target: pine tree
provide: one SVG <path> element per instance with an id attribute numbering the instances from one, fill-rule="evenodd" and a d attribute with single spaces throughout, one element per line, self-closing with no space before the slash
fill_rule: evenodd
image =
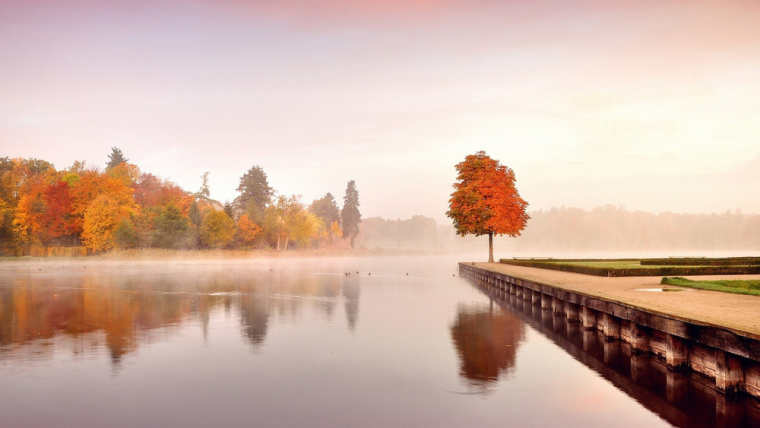
<path id="1" fill-rule="evenodd" d="M 210 191 L 208 183 L 209 172 L 207 171 L 202 174 L 202 182 L 201 186 L 199 190 L 196 194 L 196 198 L 204 200 L 210 200 Z"/>
<path id="2" fill-rule="evenodd" d="M 109 160 L 106 167 L 106 170 L 110 170 L 110 169 L 128 161 L 129 160 L 125 157 L 120 149 L 116 147 L 112 147 L 109 156 Z"/>
<path id="3" fill-rule="evenodd" d="M 261 220 L 265 208 L 270 203 L 274 191 L 269 185 L 266 173 L 260 166 L 253 166 L 241 177 L 239 185 L 237 189 L 240 194 L 235 200 L 236 206 L 248 213 L 252 220 L 257 222 Z"/>
<path id="4" fill-rule="evenodd" d="M 359 206 L 359 194 L 356 188 L 354 179 L 348 182 L 344 199 L 344 205 L 341 214 L 343 237 L 351 239 L 351 246 L 353 249 L 355 239 L 359 231 L 359 224 L 361 221 L 361 215 L 358 208 Z"/>

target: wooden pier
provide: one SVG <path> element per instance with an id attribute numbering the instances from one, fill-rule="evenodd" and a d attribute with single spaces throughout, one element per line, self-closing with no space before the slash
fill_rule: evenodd
<path id="1" fill-rule="evenodd" d="M 648 309 L 604 297 L 520 277 L 470 263 L 459 263 L 459 275 L 486 285 L 500 296 L 521 299 L 564 318 L 567 322 L 578 323 L 580 328 L 588 330 L 599 330 L 608 341 L 618 340 L 630 344 L 633 353 L 651 353 L 662 359 L 669 369 L 675 371 L 693 371 L 713 380 L 715 389 L 724 394 L 744 393 L 760 399 L 760 341 L 756 335 Z"/>

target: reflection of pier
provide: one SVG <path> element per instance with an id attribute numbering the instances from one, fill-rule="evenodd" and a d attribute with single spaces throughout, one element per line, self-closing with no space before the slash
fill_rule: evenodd
<path id="1" fill-rule="evenodd" d="M 604 332 L 592 329 L 585 329 L 581 323 L 573 319 L 545 300 L 528 293 L 520 294 L 506 292 L 495 286 L 481 280 L 474 283 L 497 304 L 513 313 L 567 352 L 577 360 L 592 369 L 628 395 L 670 423 L 679 426 L 760 426 L 760 402 L 750 397 L 729 397 L 716 391 L 712 380 L 700 374 L 669 369 L 665 362 L 647 353 L 637 352 L 630 343 L 606 336 Z"/>

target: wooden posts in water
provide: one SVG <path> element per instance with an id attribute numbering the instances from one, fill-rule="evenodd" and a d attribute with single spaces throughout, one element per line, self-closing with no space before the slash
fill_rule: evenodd
<path id="1" fill-rule="evenodd" d="M 552 297 L 548 295 L 542 293 L 541 298 L 541 308 L 544 309 L 551 309 L 552 301 Z"/>
<path id="2" fill-rule="evenodd" d="M 715 350 L 715 358 L 716 370 L 715 381 L 717 389 L 726 393 L 735 393 L 739 391 L 744 378 L 741 361 L 736 357 L 721 350 Z"/>
<path id="3" fill-rule="evenodd" d="M 598 330 L 604 337 L 603 348 L 606 360 L 611 359 L 619 352 L 619 341 L 631 344 L 626 352 L 630 353 L 634 373 L 634 356 L 644 353 L 651 353 L 663 359 L 667 366 L 674 374 L 668 377 L 667 400 L 677 400 L 682 390 L 683 377 L 674 373 L 688 369 L 714 379 L 715 389 L 725 394 L 742 392 L 760 399 L 760 340 L 723 328 L 679 319 L 621 303 L 511 276 L 470 265 L 460 263 L 460 276 L 477 280 L 497 290 L 505 296 L 514 296 L 522 307 L 537 313 L 540 304 L 541 318 L 550 323 L 554 329 L 561 328 L 565 320 L 569 322 L 580 321 L 583 349 L 587 351 L 598 344 L 596 337 Z"/>
<path id="4" fill-rule="evenodd" d="M 597 325 L 597 316 L 596 311 L 583 305 L 581 309 L 581 324 L 584 329 L 595 329 Z"/>
<path id="5" fill-rule="evenodd" d="M 666 347 L 665 360 L 669 368 L 676 369 L 682 369 L 688 367 L 688 348 L 684 340 L 669 333 L 666 338 Z"/>

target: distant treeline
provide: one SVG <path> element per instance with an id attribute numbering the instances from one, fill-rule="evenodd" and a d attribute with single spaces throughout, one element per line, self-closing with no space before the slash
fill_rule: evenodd
<path id="1" fill-rule="evenodd" d="M 574 208 L 557 208 L 530 212 L 531 218 L 521 236 L 516 238 L 499 237 L 497 246 L 500 250 L 521 253 L 617 251 L 678 250 L 749 250 L 760 251 L 760 215 L 729 212 L 718 214 L 702 214 L 652 213 L 640 211 L 632 211 L 612 206 L 605 206 L 589 210 Z M 415 216 L 410 219 L 388 220 L 377 218 L 370 218 L 363 220 L 357 240 L 362 247 L 373 248 L 434 250 L 447 252 L 468 251 L 484 251 L 485 237 L 473 237 L 463 238 L 456 236 L 453 227 L 448 224 L 437 224 L 433 218 Z"/>
<path id="2" fill-rule="evenodd" d="M 522 236 L 507 243 L 509 248 L 534 251 L 543 249 L 576 251 L 581 250 L 595 251 L 658 250 L 685 249 L 702 250 L 760 250 L 760 215 L 748 215 L 735 212 L 727 212 L 720 214 L 704 214 L 652 213 L 640 211 L 631 211 L 611 205 L 588 210 L 569 208 L 557 208 L 531 213 L 531 219 Z"/>
<path id="3" fill-rule="evenodd" d="M 183 249 L 206 248 L 310 248 L 340 245 L 343 237 L 353 246 L 361 220 L 358 191 L 353 180 L 349 181 L 341 210 L 330 192 L 306 206 L 295 196 L 278 195 L 268 182 L 267 175 L 261 167 L 253 166 L 240 177 L 237 198 L 224 204 L 210 198 L 207 173 L 202 174 L 202 184 L 198 192 L 189 192 L 172 183 L 140 170 L 138 166 L 130 162 L 118 148 L 113 148 L 104 169 L 88 166 L 82 161 L 60 170 L 45 160 L 0 157 L 0 255 L 50 255 L 53 247 L 54 253 L 69 254 L 64 248 L 78 247 L 90 253 L 129 248 L 164 248 Z"/>

